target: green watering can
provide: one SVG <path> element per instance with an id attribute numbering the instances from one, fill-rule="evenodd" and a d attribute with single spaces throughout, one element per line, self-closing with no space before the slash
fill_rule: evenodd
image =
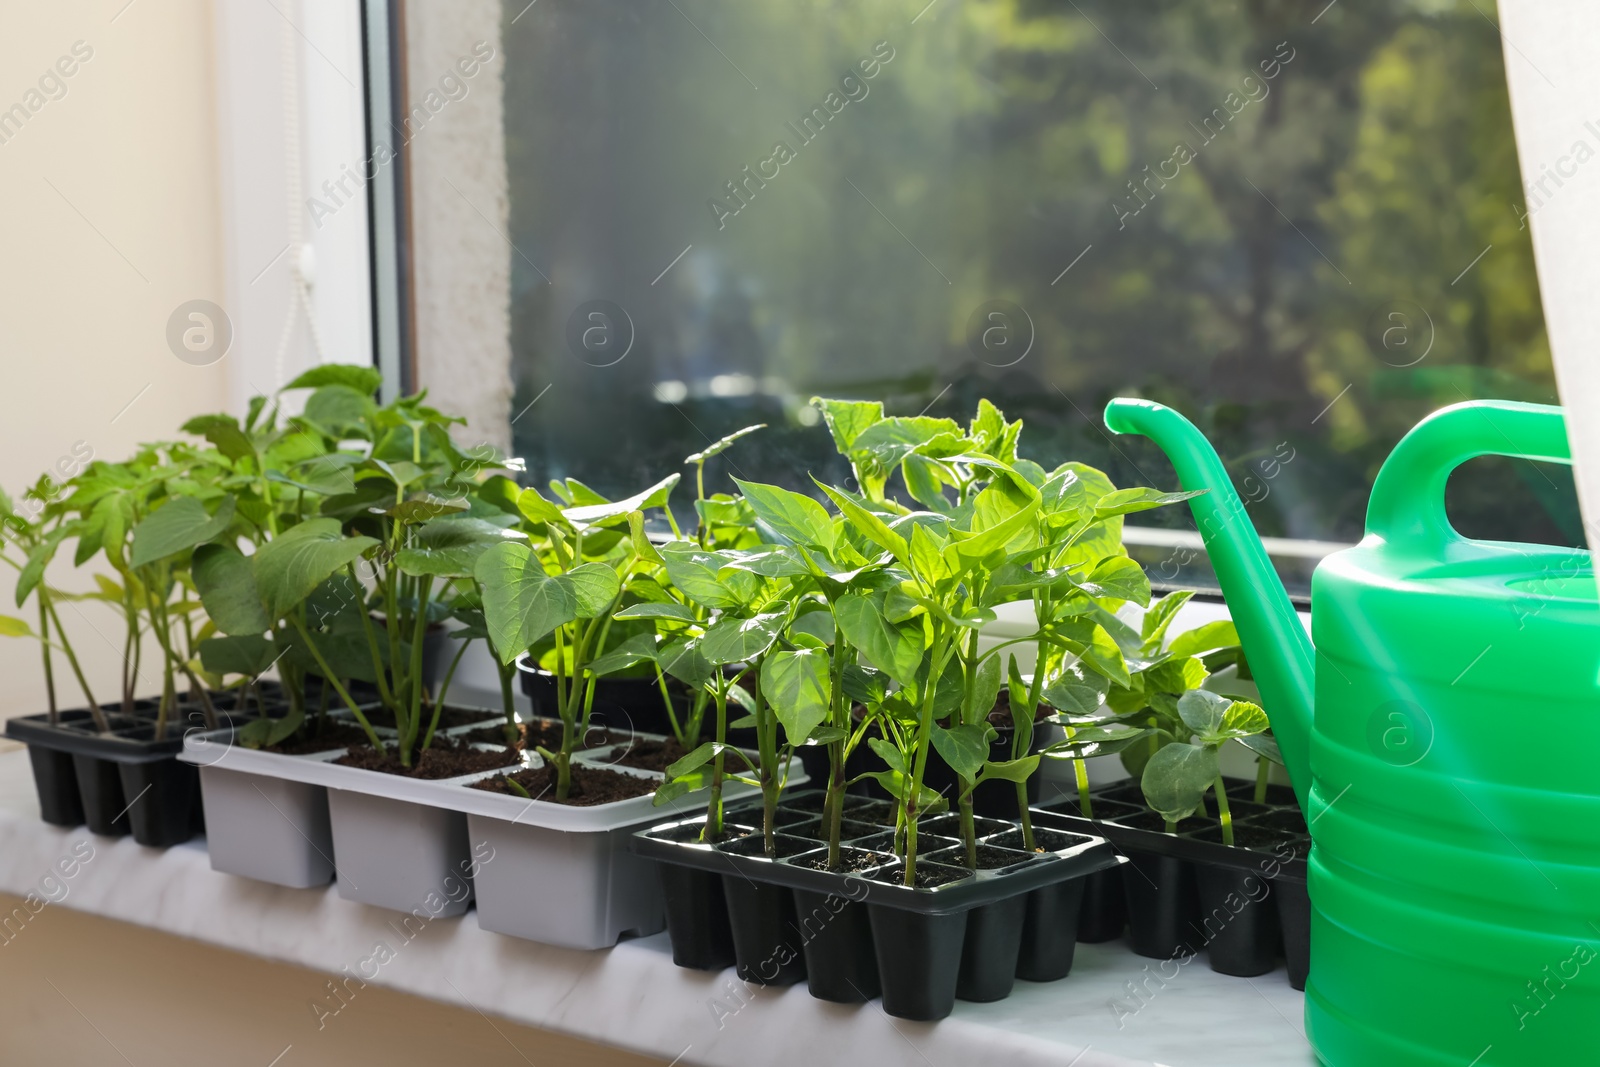
<path id="1" fill-rule="evenodd" d="M 1462 462 L 1487 454 L 1571 463 L 1561 408 L 1481 400 L 1442 409 L 1410 431 L 1385 462 L 1372 489 L 1363 541 L 1322 561 L 1312 581 L 1312 647 L 1218 456 L 1191 422 L 1169 408 L 1142 400 L 1116 399 L 1104 413 L 1110 430 L 1148 436 L 1168 454 L 1184 489 L 1211 491 L 1190 501 L 1314 839 L 1309 863 L 1312 963 L 1306 991 L 1306 1031 L 1320 1059 L 1337 1067 L 1600 1064 L 1600 610 L 1589 551 L 1466 539 L 1450 526 L 1443 507 L 1447 477 Z"/>

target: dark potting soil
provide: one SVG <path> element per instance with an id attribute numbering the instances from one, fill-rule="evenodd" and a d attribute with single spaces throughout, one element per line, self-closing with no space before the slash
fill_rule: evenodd
<path id="1" fill-rule="evenodd" d="M 1252 819 L 1254 825 L 1267 827 L 1287 833 L 1303 835 L 1308 833 L 1307 824 L 1303 814 L 1297 809 L 1283 809 L 1270 812 Z"/>
<path id="2" fill-rule="evenodd" d="M 1037 852 L 1053 852 L 1071 848 L 1090 839 L 1083 836 L 1036 827 L 1032 831 Z M 999 848 L 1027 852 L 1023 832 L 1018 828 L 990 839 L 988 843 Z"/>
<path id="3" fill-rule="evenodd" d="M 1268 828 L 1245 825 L 1235 823 L 1233 827 L 1233 846 L 1257 850 L 1270 851 L 1285 839 L 1283 834 Z M 1220 825 L 1213 825 L 1193 835 L 1196 838 L 1220 844 L 1224 842 Z"/>
<path id="4" fill-rule="evenodd" d="M 636 739 L 631 744 L 614 748 L 600 757 L 611 764 L 664 772 L 668 767 L 688 753 L 674 737 L 663 740 Z"/>
<path id="5" fill-rule="evenodd" d="M 465 709 L 446 705 L 440 715 L 438 730 L 468 725 L 495 717 L 496 712 L 477 709 Z M 363 709 L 363 713 L 372 725 L 391 728 L 395 728 L 395 719 L 393 714 L 388 708 L 379 708 Z M 426 730 L 428 724 L 431 720 L 432 708 L 425 708 L 422 712 L 422 729 Z"/>
<path id="6" fill-rule="evenodd" d="M 971 872 L 965 869 L 932 863 L 922 859 L 917 865 L 914 877 L 916 889 L 929 889 L 963 880 L 971 876 Z M 879 870 L 869 875 L 872 880 L 895 885 L 904 885 L 904 865 L 903 861 Z"/>
<path id="7" fill-rule="evenodd" d="M 656 780 L 629 775 L 601 768 L 593 768 L 575 764 L 570 767 L 570 785 L 567 799 L 563 803 L 569 806 L 595 806 L 645 796 L 654 792 L 658 784 Z M 534 799 L 555 803 L 556 779 L 553 767 L 542 767 L 518 772 L 511 776 Z M 516 796 L 522 796 L 506 782 L 507 775 L 499 775 L 471 784 L 473 788 Z"/>
<path id="8" fill-rule="evenodd" d="M 826 850 L 796 860 L 794 865 L 812 870 L 825 871 L 841 874 L 861 874 L 894 861 L 895 857 L 891 853 L 877 852 L 845 846 L 840 849 L 840 866 L 833 868 L 828 868 L 828 855 Z"/>
<path id="9" fill-rule="evenodd" d="M 1016 849 L 999 847 L 987 844 L 980 844 L 977 848 L 977 870 L 1000 870 L 1031 861 L 1034 856 Z M 942 862 L 965 866 L 965 848 L 954 851 L 956 855 L 939 857 Z"/>
<path id="10" fill-rule="evenodd" d="M 1167 828 L 1165 821 L 1159 813 L 1147 810 L 1134 815 L 1123 817 L 1116 817 L 1113 821 L 1128 828 L 1155 832 L 1166 832 Z M 1190 816 L 1177 823 L 1174 832 L 1181 833 L 1196 831 L 1217 825 L 1211 821 Z"/>
<path id="11" fill-rule="evenodd" d="M 367 744 L 367 734 L 358 726 L 342 724 L 330 724 L 315 736 L 302 738 L 292 737 L 276 744 L 264 747 L 264 751 L 288 755 L 303 755 L 323 752 L 338 748 Z"/>
<path id="12" fill-rule="evenodd" d="M 996 703 L 987 716 L 989 724 L 997 728 L 1014 726 L 1014 719 L 1012 714 L 1009 690 L 1003 687 L 997 696 Z M 1041 701 L 1035 711 L 1035 723 L 1042 722 L 1057 710 Z"/>
<path id="13" fill-rule="evenodd" d="M 336 764 L 420 779 L 444 779 L 502 767 L 515 762 L 518 757 L 513 749 L 491 751 L 473 747 L 463 742 L 436 736 L 429 748 L 414 755 L 413 766 L 405 768 L 391 751 L 377 752 L 368 744 L 352 747 L 347 754 L 334 761 Z"/>
<path id="14" fill-rule="evenodd" d="M 785 798 L 782 806 L 791 810 L 815 814 L 820 813 L 824 810 L 826 799 L 826 793 L 819 791 L 809 791 Z"/>
<path id="15" fill-rule="evenodd" d="M 841 820 L 840 827 L 841 840 L 853 840 L 881 833 L 885 829 L 881 826 L 846 818 Z M 785 832 L 808 839 L 826 841 L 829 835 L 828 829 L 822 820 L 818 820 L 784 828 Z"/>
<path id="16" fill-rule="evenodd" d="M 788 858 L 808 853 L 816 849 L 816 842 L 783 834 L 775 833 L 773 837 L 774 855 L 779 858 Z M 758 833 L 742 837 L 736 840 L 719 845 L 718 850 L 740 856 L 766 856 L 764 835 Z"/>
<path id="17" fill-rule="evenodd" d="M 650 836 L 677 843 L 699 843 L 702 839 L 704 824 L 699 822 L 674 827 L 660 831 L 653 831 Z M 724 822 L 722 835 L 717 841 L 724 843 L 755 833 L 755 830 L 751 827 Z"/>

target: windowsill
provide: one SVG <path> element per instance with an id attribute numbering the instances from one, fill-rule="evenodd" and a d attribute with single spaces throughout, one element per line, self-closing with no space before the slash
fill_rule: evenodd
<path id="1" fill-rule="evenodd" d="M 399 914 L 342 900 L 333 888 L 292 891 L 212 872 L 202 839 L 162 852 L 41 823 L 26 755 L 18 751 L 0 754 L 0 890 L 24 896 L 82 839 L 92 841 L 94 853 L 48 907 L 66 907 L 337 975 L 356 972 L 382 942 L 395 951 L 371 982 L 523 1023 L 686 1062 L 731 1067 L 770 1062 L 868 1062 L 922 1066 L 1000 1060 L 1019 1065 L 1098 1067 L 1133 1064 L 1180 1064 L 1186 1067 L 1305 1065 L 1314 1063 L 1302 1033 L 1303 995 L 1290 989 L 1283 969 L 1250 981 L 1214 974 L 1197 958 L 1162 986 L 1160 964 L 1134 956 L 1123 945 L 1079 945 L 1073 975 L 1055 984 L 1019 983 L 1010 999 L 991 1004 L 958 1003 L 954 1015 L 937 1025 L 892 1020 L 874 1005 L 844 1007 L 812 999 L 803 987 L 777 990 L 746 988 L 731 973 L 707 974 L 675 968 L 664 933 L 591 953 L 549 947 L 483 932 L 471 911 L 461 919 L 435 919 L 408 944 L 397 931 Z M 1128 982 L 1148 990 L 1143 1008 L 1131 991 Z M 1125 1006 L 1120 1028 L 1114 1000 Z"/>

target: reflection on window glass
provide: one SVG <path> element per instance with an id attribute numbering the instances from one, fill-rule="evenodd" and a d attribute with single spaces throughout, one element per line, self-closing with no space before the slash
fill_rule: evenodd
<path id="1" fill-rule="evenodd" d="M 514 281 L 513 341 L 518 392 L 515 439 L 534 484 L 570 475 L 620 494 L 679 468 L 681 458 L 743 424 L 769 423 L 710 467 L 720 490 L 728 473 L 808 489 L 808 474 L 844 478 L 808 399 L 816 394 L 883 400 L 891 414 L 969 417 L 980 395 L 1026 421 L 1023 452 L 1047 466 L 1072 458 L 1102 466 L 1120 484 L 1173 485 L 1173 472 L 1146 442 L 1108 439 L 1098 417 L 1108 397 L 1137 393 L 1173 405 L 1195 419 L 1221 451 L 1260 530 L 1268 536 L 1350 542 L 1360 537 L 1371 479 L 1398 437 L 1431 409 L 1477 396 L 1556 402 L 1518 174 L 1501 53 L 1490 0 L 1346 0 L 1336 3 L 1074 0 L 543 0 L 529 11 L 507 0 L 504 31 Z M 1452 515 L 1496 514 L 1500 534 L 1580 538 L 1569 483 L 1503 463 L 1452 496 Z M 1146 521 L 1188 524 L 1186 509 L 1151 512 Z"/>

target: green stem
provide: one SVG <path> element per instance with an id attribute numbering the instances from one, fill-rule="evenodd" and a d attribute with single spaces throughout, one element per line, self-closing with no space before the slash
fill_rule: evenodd
<path id="1" fill-rule="evenodd" d="M 381 754 L 387 751 L 362 711 L 330 668 L 319 649 L 311 640 L 301 620 L 292 611 L 288 617 L 290 622 L 318 665 L 327 683 L 332 685 L 365 732 L 372 747 Z"/>
<path id="2" fill-rule="evenodd" d="M 457 667 L 471 640 L 464 640 L 453 659 L 441 684 L 439 693 L 435 701 L 432 715 L 421 745 L 422 750 L 430 746 L 445 706 L 448 690 Z M 502 670 L 502 681 L 503 695 L 509 693 L 508 682 Z"/>
<path id="3" fill-rule="evenodd" d="M 66 638 L 66 634 L 53 604 L 50 604 L 49 611 L 59 637 L 61 650 L 68 660 L 70 666 L 83 692 L 97 730 L 102 733 L 109 730 L 109 724 L 101 707 L 94 697 L 74 651 Z"/>
<path id="4" fill-rule="evenodd" d="M 409 673 L 409 705 L 407 719 L 401 730 L 401 758 L 403 766 L 409 766 L 413 746 L 419 734 L 422 690 L 422 670 L 427 621 L 426 600 L 431 590 L 432 576 L 424 576 L 416 588 L 418 610 L 416 610 Z M 425 742 L 421 747 L 427 747 Z"/>
<path id="5" fill-rule="evenodd" d="M 1233 825 L 1229 808 L 1225 782 L 1220 774 L 1215 783 L 1219 817 L 1221 825 L 1223 844 L 1230 846 L 1234 845 Z"/>
<path id="6" fill-rule="evenodd" d="M 49 724 L 53 726 L 59 725 L 59 716 L 53 669 L 53 661 L 51 652 L 49 618 L 45 590 L 42 581 L 37 592 L 43 664 L 47 690 Z"/>
<path id="7" fill-rule="evenodd" d="M 1254 797 L 1255 802 L 1259 804 L 1265 804 L 1270 773 L 1270 762 L 1263 756 L 1257 756 L 1257 773 Z"/>
<path id="8" fill-rule="evenodd" d="M 375 630 L 366 604 L 365 587 L 359 580 L 353 563 L 346 565 L 347 574 L 354 585 L 360 600 L 358 610 L 372 659 L 380 697 L 385 706 L 392 708 L 394 701 L 385 673 L 384 665 Z"/>
<path id="9" fill-rule="evenodd" d="M 1073 759 L 1075 778 L 1079 793 L 1080 807 L 1080 812 L 1084 818 L 1090 819 L 1094 818 L 1089 784 L 1085 761 L 1081 759 Z"/>
<path id="10" fill-rule="evenodd" d="M 720 841 L 723 831 L 723 807 L 722 798 L 725 767 L 725 752 L 720 746 L 726 741 L 727 721 L 726 679 L 719 674 L 715 682 L 716 687 L 715 700 L 717 716 L 716 737 L 719 746 L 713 758 L 713 771 L 709 794 L 706 829 L 705 833 L 707 842 Z"/>
<path id="11" fill-rule="evenodd" d="M 915 886 L 915 868 L 917 848 L 917 830 L 918 808 L 931 739 L 933 720 L 933 709 L 937 685 L 953 648 L 949 639 L 941 635 L 935 642 L 927 680 L 916 740 L 916 755 L 909 795 L 903 799 L 906 818 L 906 862 L 903 882 L 907 886 Z"/>
<path id="12" fill-rule="evenodd" d="M 977 869 L 977 849 L 975 837 L 975 824 L 973 806 L 972 790 L 963 782 L 963 790 L 959 802 L 962 838 L 965 846 L 966 866 L 971 869 Z"/>

